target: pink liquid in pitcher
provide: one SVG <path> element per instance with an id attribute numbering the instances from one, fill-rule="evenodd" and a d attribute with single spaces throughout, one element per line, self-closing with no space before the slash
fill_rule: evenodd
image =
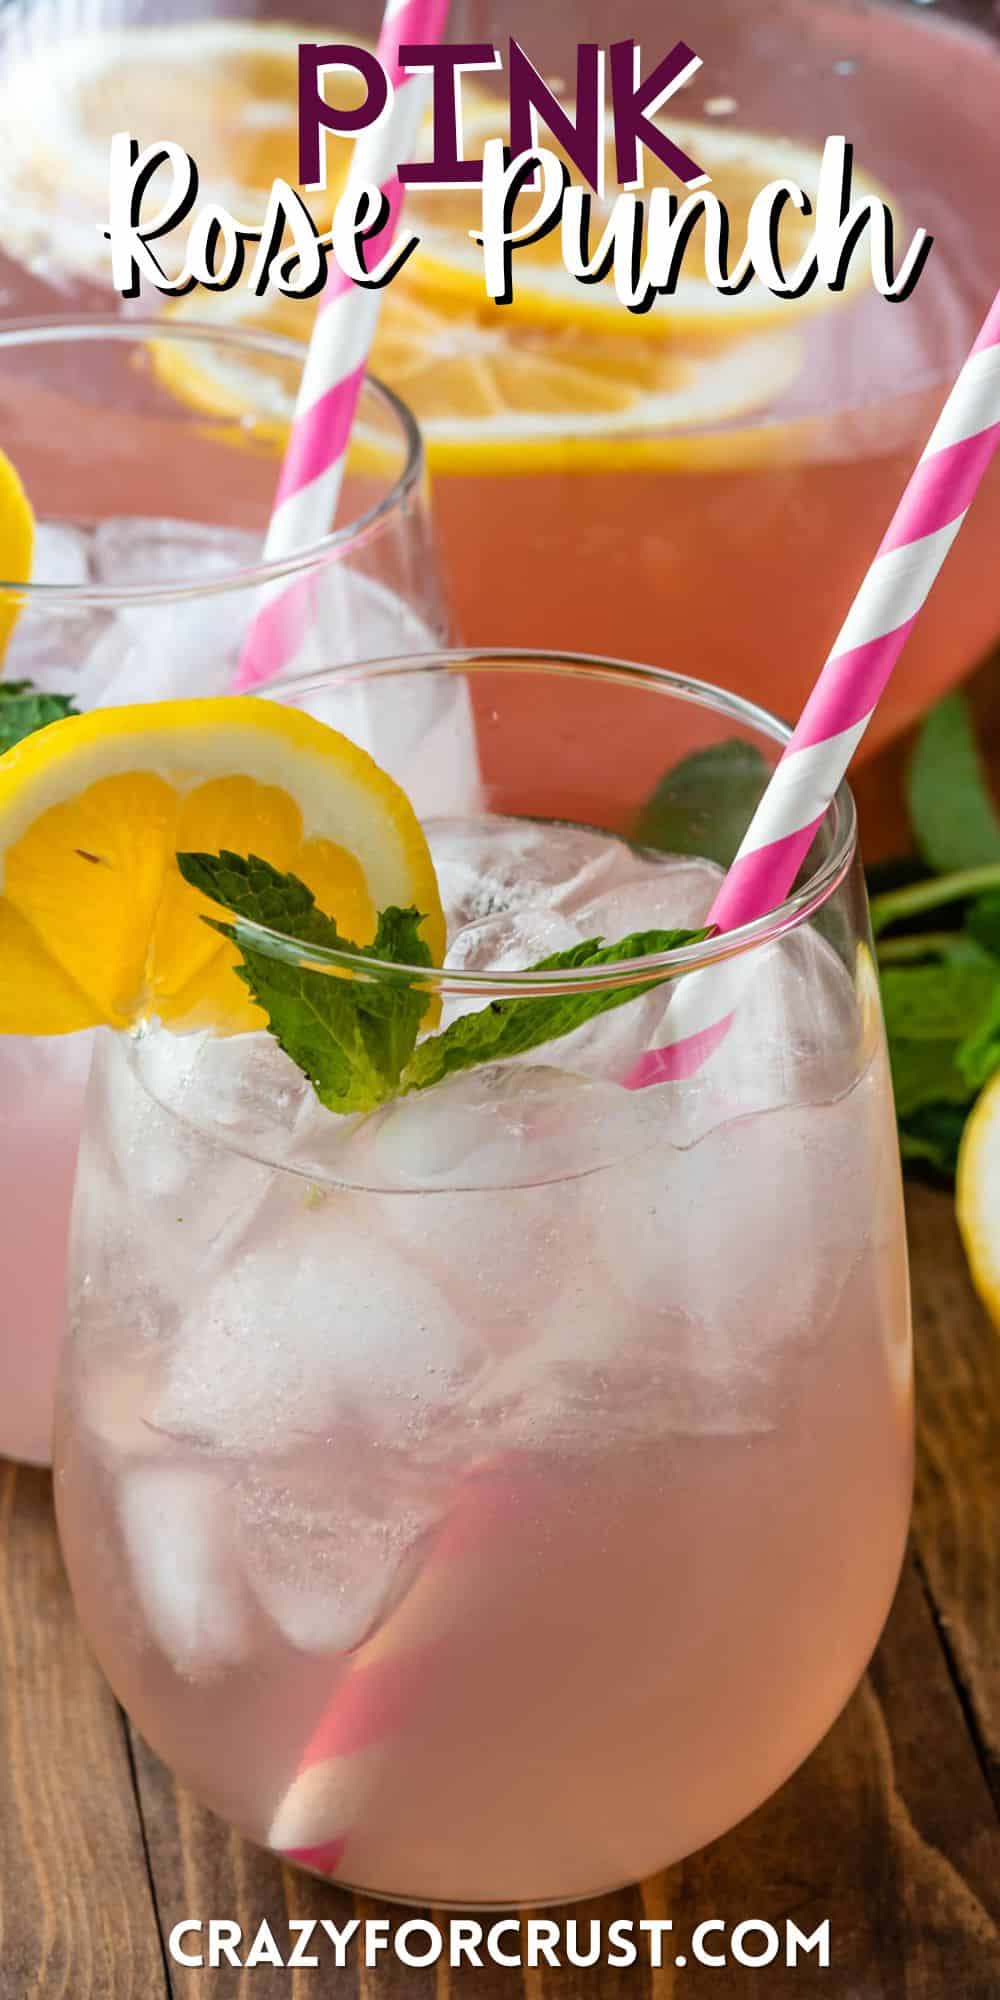
<path id="1" fill-rule="evenodd" d="M 800 317 L 792 305 L 777 308 L 773 338 L 797 328 L 803 345 L 796 373 L 776 398 L 731 420 L 669 435 L 671 454 L 657 467 L 641 424 L 595 465 L 570 441 L 551 461 L 443 463 L 436 481 L 436 520 L 460 631 L 473 643 L 566 647 L 651 661 L 737 689 L 791 719 L 799 712 L 993 294 L 1000 274 L 1000 213 L 994 196 L 1000 169 L 1000 46 L 995 36 L 958 24 L 936 6 L 789 0 L 761 9 L 755 0 L 713 0 L 665 18 L 651 0 L 633 0 L 614 25 L 652 53 L 682 32 L 703 59 L 703 68 L 673 104 L 677 117 L 790 138 L 817 150 L 830 133 L 854 142 L 856 170 L 877 182 L 897 217 L 898 256 L 919 224 L 936 240 L 911 299 L 889 305 L 871 291 Z M 1000 633 L 1000 582 L 992 554 L 1000 528 L 1000 466 L 994 468 L 865 740 L 866 757 L 978 662 Z M 568 43 L 586 30 L 607 40 L 603 10 L 562 7 L 513 21 L 541 66 L 567 75 Z M 669 299 L 620 333 L 650 345 L 687 337 Z M 722 363 L 737 321 L 719 300 L 720 345 L 701 350 L 708 367 Z M 517 581 L 504 592 L 485 587 L 488 573 Z M 746 350 L 747 381 L 762 363 Z M 499 38 L 508 25 L 488 16 Z M 472 8 L 479 27 L 490 10 Z"/>
<path id="2" fill-rule="evenodd" d="M 813 291 L 804 314 L 786 301 L 748 342 L 739 302 L 716 299 L 711 328 L 692 326 L 675 299 L 632 321 L 605 288 L 566 288 L 553 315 L 531 304 L 527 255 L 515 255 L 515 306 L 502 312 L 487 301 L 479 268 L 460 265 L 478 215 L 474 195 L 410 192 L 417 231 L 435 230 L 432 264 L 419 251 L 385 295 L 373 364 L 408 401 L 421 422 L 433 476 L 437 535 L 458 634 L 471 643 L 544 646 L 646 660 L 732 687 L 793 719 L 830 645 L 995 288 L 999 268 L 1000 42 L 975 24 L 983 9 L 891 0 L 705 0 L 666 19 L 655 0 L 631 0 L 612 22 L 598 4 L 458 1 L 450 30 L 460 40 L 519 38 L 547 78 L 573 77 L 578 40 L 633 35 L 650 64 L 682 33 L 697 50 L 703 66 L 665 112 L 725 141 L 742 134 L 755 188 L 776 177 L 765 141 L 787 139 L 803 149 L 803 181 L 829 133 L 853 141 L 857 169 L 892 205 L 901 248 L 919 224 L 935 236 L 930 259 L 910 300 L 888 305 L 867 288 L 840 301 Z M 294 78 L 267 53 L 244 55 L 240 24 L 275 32 L 276 8 L 214 5 L 214 58 L 175 73 L 184 33 L 205 16 L 150 3 L 134 33 L 115 23 L 103 86 L 83 89 L 91 145 L 62 193 L 52 191 L 33 125 L 20 118 L 0 170 L 9 175 L 7 311 L 41 283 L 111 294 L 100 225 L 106 218 L 105 144 L 120 124 L 163 127 L 151 75 L 168 96 L 170 137 L 187 144 L 218 182 L 248 181 L 240 213 L 262 212 L 271 175 L 296 173 Z M 866 756 L 975 665 L 1000 632 L 1000 582 L 993 556 L 1000 520 L 1000 468 L 993 469 L 864 743 Z M 268 325 L 307 339 L 315 306 L 271 292 L 256 300 L 243 288 L 221 297 L 200 290 L 167 311 Z M 670 420 L 647 416 L 639 393 L 625 423 L 603 421 L 635 367 L 657 381 L 673 357 L 700 397 L 698 421 L 685 417 L 683 394 Z M 291 12 L 316 33 L 371 36 L 371 0 L 301 0 Z M 62 45 L 62 92 L 88 78 L 94 31 L 71 26 Z M 505 130 L 504 99 L 483 124 L 482 95 L 499 87 L 484 73 L 469 79 L 468 133 Z M 245 93 L 242 110 L 218 93 L 236 75 Z M 611 304 L 610 324 L 589 313 L 599 291 Z M 146 28 L 162 39 L 143 56 Z M 538 253 L 559 259 L 554 237 Z"/>

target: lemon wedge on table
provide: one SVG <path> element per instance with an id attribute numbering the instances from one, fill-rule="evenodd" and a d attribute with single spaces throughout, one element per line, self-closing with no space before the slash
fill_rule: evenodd
<path id="1" fill-rule="evenodd" d="M 239 954 L 200 918 L 225 914 L 182 881 L 174 857 L 179 850 L 254 853 L 303 880 L 344 934 L 363 946 L 374 937 L 377 913 L 389 905 L 414 906 L 425 915 L 421 932 L 436 964 L 444 957 L 445 927 L 434 869 L 421 827 L 405 795 L 371 758 L 338 732 L 292 708 L 246 696 L 103 710 L 53 723 L 0 758 L 0 1033 L 57 1034 L 97 1025 L 125 1027 L 152 1016 L 175 1028 L 206 1026 L 232 1034 L 267 1024 L 233 969 Z"/>
<path id="2" fill-rule="evenodd" d="M 34 520 L 32 510 L 19 476 L 8 458 L 0 450 L 0 673 L 3 665 L 3 653 L 20 610 L 16 595 L 2 586 L 27 582 L 31 573 L 34 539 Z"/>
<path id="3" fill-rule="evenodd" d="M 974 1284 L 996 1326 L 1000 1329 L 1000 1073 L 984 1088 L 967 1122 L 962 1139 L 956 1175 L 956 1212 Z"/>

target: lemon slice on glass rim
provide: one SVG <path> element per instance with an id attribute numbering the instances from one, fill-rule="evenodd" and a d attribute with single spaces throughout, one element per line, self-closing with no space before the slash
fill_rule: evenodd
<path id="1" fill-rule="evenodd" d="M 0 1033 L 60 1034 L 98 1025 L 125 1028 L 152 1017 L 177 1030 L 204 1026 L 228 1035 L 267 1025 L 235 971 L 239 953 L 200 918 L 228 915 L 184 882 L 174 860 L 178 851 L 229 851 L 256 855 L 303 880 L 346 937 L 363 946 L 374 938 L 378 912 L 391 905 L 418 908 L 433 963 L 444 958 L 445 927 L 434 869 L 422 829 L 405 794 L 369 756 L 332 728 L 291 707 L 257 697 L 237 696 L 110 709 L 60 720 L 26 739 L 0 759 Z"/>
<path id="2" fill-rule="evenodd" d="M 3 670 L 3 655 L 21 606 L 15 591 L 3 587 L 27 582 L 31 574 L 34 540 L 34 516 L 20 477 L 6 455 L 0 449 L 0 674 Z"/>

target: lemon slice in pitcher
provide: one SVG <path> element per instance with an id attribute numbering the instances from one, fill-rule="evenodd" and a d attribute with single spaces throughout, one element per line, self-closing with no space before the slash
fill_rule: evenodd
<path id="1" fill-rule="evenodd" d="M 143 146 L 167 139 L 180 143 L 197 162 L 203 189 L 228 204 L 242 222 L 253 222 L 276 176 L 297 182 L 298 43 L 316 40 L 317 29 L 291 23 L 207 19 L 72 32 L 27 46 L 23 55 L 7 64 L 0 98 L 8 160 L 59 191 L 67 178 L 77 187 L 106 188 L 109 138 L 114 131 L 129 129 Z M 365 83 L 354 71 L 330 72 L 323 84 L 329 102 L 350 110 L 364 101 Z M 350 157 L 350 143 L 330 147 L 331 184 L 321 199 L 307 197 L 317 213 L 332 209 Z M 362 47 L 371 44 L 352 33 L 347 39 Z M 37 115 L 40 102 L 48 108 L 44 120 Z"/>
<path id="2" fill-rule="evenodd" d="M 31 573 L 34 539 L 34 516 L 22 483 L 10 460 L 0 450 L 0 673 L 3 669 L 3 653 L 21 607 L 15 590 L 4 588 L 9 585 L 17 586 L 27 581 Z"/>
<path id="3" fill-rule="evenodd" d="M 109 282 L 108 247 L 97 226 L 107 204 L 108 146 L 113 133 L 127 129 L 143 147 L 169 139 L 184 147 L 198 166 L 201 198 L 220 202 L 246 227 L 261 222 L 274 178 L 298 185 L 298 45 L 321 39 L 369 49 L 374 45 L 364 33 L 330 23 L 214 18 L 78 29 L 60 19 L 57 34 L 43 32 L 40 8 L 11 39 L 0 79 L 0 182 L 10 193 L 4 219 L 6 246 L 27 257 L 44 251 L 47 264 Z M 327 188 L 301 192 L 316 222 L 326 228 L 345 182 L 353 150 L 351 137 L 331 137 L 326 145 Z M 322 90 L 328 105 L 355 110 L 365 99 L 365 83 L 353 69 L 326 71 Z M 169 174 L 157 175 L 146 198 L 146 214 L 155 213 L 158 190 L 169 188 Z M 481 109 L 481 93 L 467 79 L 463 99 L 472 116 Z M 167 238 L 161 247 L 168 266 L 172 255 Z M 177 231 L 177 264 L 186 229 Z"/>
<path id="4" fill-rule="evenodd" d="M 447 297 L 439 303 L 394 283 L 384 297 L 371 368 L 408 402 L 420 424 L 431 472 L 560 470 L 744 463 L 755 452 L 770 458 L 776 441 L 714 428 L 750 416 L 779 399 L 799 372 L 802 339 L 784 327 L 720 346 L 684 347 L 659 323 L 648 339 L 619 338 L 598 328 L 524 326 L 490 305 L 472 312 Z M 293 363 L 233 355 L 225 346 L 169 339 L 190 321 L 217 321 L 221 329 L 252 326 L 304 341 L 312 325 L 315 303 L 269 295 L 261 300 L 238 290 L 220 294 L 192 294 L 167 309 L 163 339 L 151 343 L 153 366 L 163 385 L 190 406 L 215 416 L 243 424 L 258 409 L 268 414 L 242 432 L 242 442 L 280 447 L 287 435 L 298 379 Z M 352 440 L 360 467 L 378 460 L 378 439 L 366 431 L 362 411 Z"/>
<path id="5" fill-rule="evenodd" d="M 803 189 L 814 208 L 823 156 L 807 144 L 775 135 L 742 130 L 725 121 L 668 119 L 669 136 L 710 175 L 710 185 L 698 192 L 722 202 L 730 222 L 731 263 L 743 252 L 752 202 L 768 183 L 787 179 Z M 837 305 L 839 298 L 817 284 L 797 302 L 774 296 L 756 279 L 735 298 L 716 292 L 706 276 L 702 247 L 704 224 L 698 223 L 687 246 L 675 289 L 653 308 L 680 340 L 728 338 Z M 463 306 L 483 296 L 482 249 L 472 238 L 482 227 L 481 189 L 450 190 L 447 195 L 413 188 L 406 218 L 422 240 L 408 267 L 409 282 L 439 303 L 448 298 Z M 643 338 L 648 324 L 643 316 L 631 315 L 616 297 L 611 277 L 584 287 L 565 268 L 559 227 L 537 243 L 514 250 L 514 303 L 499 314 L 540 325 L 612 327 L 623 337 Z M 781 212 L 775 236 L 782 269 L 792 271 L 810 245 L 815 217 L 800 213 L 789 200 Z M 606 194 L 592 199 L 591 243 L 596 247 L 618 197 L 614 137 L 609 124 L 606 145 Z M 464 121 L 464 144 L 469 158 L 481 154 L 484 140 L 498 136 L 501 108 L 474 107 Z M 643 153 L 644 200 L 654 188 L 667 189 L 683 204 L 688 192 L 649 151 Z M 867 274 L 864 255 L 854 256 L 842 298 L 863 288 Z M 539 196 L 527 191 L 514 202 L 513 223 L 530 221 Z M 853 176 L 855 196 L 888 197 L 856 167 Z M 576 182 L 580 177 L 554 140 L 542 131 L 540 142 L 566 161 Z"/>
<path id="6" fill-rule="evenodd" d="M 404 794 L 364 751 L 317 719 L 267 700 L 242 696 L 110 709 L 58 722 L 30 737 L 0 759 L 0 1033 L 55 1034 L 101 1024 L 123 1028 L 150 1016 L 176 1027 L 208 1026 L 230 1034 L 266 1024 L 234 970 L 236 949 L 199 919 L 206 913 L 224 914 L 184 882 L 176 866 L 176 852 L 229 850 L 258 856 L 302 879 L 344 934 L 363 946 L 374 937 L 377 912 L 391 905 L 417 908 L 423 916 L 422 934 L 436 964 L 444 957 L 445 928 L 434 868 L 420 824 Z"/>

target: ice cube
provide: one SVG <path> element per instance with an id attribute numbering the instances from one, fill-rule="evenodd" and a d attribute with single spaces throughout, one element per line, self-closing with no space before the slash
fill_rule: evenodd
<path id="1" fill-rule="evenodd" d="M 188 1039 L 156 1033 L 135 1044 L 108 1035 L 98 1038 L 100 1085 L 94 1092 L 94 1113 L 87 1124 L 78 1177 L 74 1221 L 77 1273 L 91 1278 L 94 1298 L 85 1305 L 88 1326 L 102 1302 L 112 1325 L 162 1340 L 202 1291 L 221 1261 L 234 1253 L 273 1181 L 273 1171 L 220 1138 L 208 1138 L 183 1120 L 170 1105 L 167 1085 L 183 1078 Z M 144 1085 L 150 1070 L 166 1101 L 161 1103 Z M 205 1118 L 211 1117 L 210 1101 L 201 1106 Z"/>
<path id="2" fill-rule="evenodd" d="M 220 1257 L 214 1282 L 189 1306 L 152 1416 L 157 1425 L 173 1434 L 243 1451 L 289 1449 L 296 1440 L 329 1436 L 348 1419 L 394 1434 L 401 1425 L 416 1439 L 441 1420 L 481 1361 L 481 1342 L 461 1321 L 427 1269 L 374 1232 L 370 1199 L 338 1190 L 321 1197 L 297 1176 L 281 1176 L 256 1216 L 246 1241 L 228 1265 Z"/>
<path id="3" fill-rule="evenodd" d="M 330 667 L 391 659 L 415 658 L 438 650 L 445 636 L 443 629 L 433 627 L 398 594 L 347 562 L 327 563 L 319 573 L 315 597 L 315 617 L 295 671 L 322 671 Z M 377 755 L 374 743 L 364 737 L 384 717 L 400 748 L 412 749 L 425 733 L 428 710 L 450 706 L 448 692 L 466 689 L 461 676 L 440 676 L 432 683 L 422 676 L 400 675 L 389 678 L 382 686 L 366 686 L 364 680 L 348 681 L 342 688 L 329 687 L 309 698 L 310 710 L 352 736 L 351 720 L 360 729 L 354 739 Z"/>
<path id="4" fill-rule="evenodd" d="M 91 559 L 93 543 L 92 532 L 66 523 L 40 520 L 36 523 L 31 576 L 31 584 L 67 587 L 78 587 L 94 581 Z"/>
<path id="5" fill-rule="evenodd" d="M 152 1640 L 177 1672 L 191 1679 L 205 1678 L 247 1659 L 254 1646 L 253 1603 L 236 1561 L 233 1500 L 222 1480 L 205 1467 L 177 1462 L 170 1464 L 145 1464 L 125 1470 L 119 1484 L 119 1513 L 132 1584 Z"/>
<path id="6" fill-rule="evenodd" d="M 126 1458 L 147 1460 L 170 1453 L 171 1442 L 150 1424 L 148 1412 L 156 1392 L 162 1357 L 152 1344 L 132 1348 L 123 1342 L 120 1325 L 117 1334 L 103 1339 L 89 1320 L 82 1340 L 78 1341 L 66 1364 L 72 1375 L 73 1420 L 96 1444 L 98 1452 L 118 1467 Z"/>
<path id="7" fill-rule="evenodd" d="M 457 974 L 466 971 L 501 972 L 527 969 L 549 956 L 569 949 L 580 942 L 583 934 L 574 922 L 557 912 L 539 908 L 524 908 L 491 916 L 465 926 L 449 939 L 446 967 Z"/>
<path id="8" fill-rule="evenodd" d="M 83 711 L 115 704 L 117 687 L 124 686 L 123 700 L 140 698 L 129 692 L 140 680 L 141 669 L 140 658 L 141 650 L 135 631 L 110 614 L 105 614 L 98 628 L 88 634 L 77 661 L 73 692 L 76 705 Z"/>
<path id="9" fill-rule="evenodd" d="M 28 679 L 45 692 L 71 694 L 80 706 L 79 679 L 81 665 L 109 627 L 109 613 L 95 606 L 75 604 L 72 599 L 55 601 L 49 595 L 32 595 L 25 601 L 9 642 L 4 664 L 7 679 Z M 36 525 L 31 585 L 78 589 L 91 581 L 91 535 L 66 523 L 41 520 Z"/>
<path id="10" fill-rule="evenodd" d="M 109 625 L 83 653 L 78 684 L 80 705 L 87 708 L 225 692 L 231 682 L 240 643 L 255 604 L 254 594 L 244 589 L 202 592 L 195 598 L 182 597 L 121 605 Z M 233 578 L 260 558 L 260 537 L 240 530 L 186 521 L 125 517 L 101 521 L 94 532 L 91 561 L 96 582 L 111 590 L 146 587 L 152 591 L 171 585 L 203 586 L 216 579 Z"/>
<path id="11" fill-rule="evenodd" d="M 663 1014 L 662 992 L 638 990 L 624 1005 L 595 1016 L 579 1028 L 547 1045 L 545 1055 L 548 1062 L 580 1075 L 619 1086 L 651 1043 Z M 527 1056 L 518 1060 L 528 1063 L 532 1057 Z"/>
<path id="12" fill-rule="evenodd" d="M 323 687 L 297 698 L 301 706 L 363 747 L 406 791 L 419 815 L 475 812 L 480 805 L 482 787 L 475 726 L 466 678 L 459 673 L 415 674 L 400 672 L 371 677 L 331 677 Z M 291 670 L 296 675 L 385 658 L 405 659 L 435 652 L 445 634 L 428 626 L 405 602 L 377 582 L 342 564 L 324 570 L 314 618 Z"/>
<path id="13" fill-rule="evenodd" d="M 283 1159 L 304 1103 L 317 1103 L 309 1081 L 268 1032 L 222 1037 L 205 1031 L 181 1036 L 156 1031 L 136 1042 L 132 1061 L 138 1079 L 158 1104 L 208 1138 L 234 1147 L 263 1160 Z"/>
<path id="14" fill-rule="evenodd" d="M 260 535 L 230 527 L 215 526 L 199 521 L 128 516 L 100 521 L 93 536 L 93 571 L 96 581 L 111 589 L 181 585 L 230 576 L 259 562 L 262 545 Z"/>
<path id="15" fill-rule="evenodd" d="M 454 972 L 522 970 L 585 939 L 596 937 L 613 944 L 637 930 L 700 927 L 723 873 L 712 865 L 643 853 L 610 835 L 570 825 L 510 822 L 484 817 L 477 821 L 432 823 L 427 831 L 438 870 L 449 927 L 448 968 Z M 607 1011 L 546 1047 L 545 1061 L 585 1075 L 621 1082 L 650 1043 L 663 1015 L 663 999 L 641 991 L 621 1007 Z M 443 1026 L 488 1004 L 487 997 L 464 994 L 445 997 Z"/>
<path id="16" fill-rule="evenodd" d="M 627 1095 L 605 1083 L 562 1072 L 550 1062 L 556 1043 L 537 1052 L 546 1059 L 522 1066 L 486 1065 L 392 1102 L 360 1135 L 378 1168 L 373 1184 L 391 1189 L 501 1189 L 561 1182 L 589 1173 L 632 1152 L 649 1126 L 650 1109 L 644 1097 Z"/>
<path id="17" fill-rule="evenodd" d="M 111 626 L 88 655 L 79 675 L 80 704 L 85 707 L 109 707 L 156 700 L 193 698 L 230 692 L 242 638 L 250 612 L 247 592 L 224 591 L 215 595 L 132 606 L 115 611 Z"/>
<path id="18" fill-rule="evenodd" d="M 584 1184 L 585 1226 L 618 1300 L 618 1318 L 650 1356 L 650 1390 L 676 1399 L 687 1429 L 697 1428 L 739 1427 L 776 1419 L 774 1384 L 791 1345 L 821 1338 L 869 1238 L 873 1171 L 882 1174 L 886 1164 L 864 1134 L 863 1103 L 853 1093 L 833 1105 L 796 1105 L 718 1122 L 692 1145 L 653 1147 Z M 645 1094 L 666 1101 L 670 1087 Z"/>
<path id="19" fill-rule="evenodd" d="M 616 879 L 606 884 L 595 876 L 595 894 L 586 893 L 574 905 L 574 916 L 584 935 L 601 935 L 611 943 L 633 933 L 654 929 L 702 928 L 723 876 L 723 870 L 710 862 L 640 854 L 627 850 L 617 860 Z"/>
<path id="20" fill-rule="evenodd" d="M 676 1031 L 676 1020 L 700 1019 L 706 1003 L 712 1019 L 730 1015 L 728 1028 L 698 1073 L 715 1094 L 717 1112 L 726 1117 L 797 1103 L 814 1103 L 849 1090 L 867 1059 L 863 1045 L 869 1031 L 856 1000 L 850 973 L 826 940 L 806 925 L 772 943 L 698 974 L 688 993 L 685 980 L 667 1000 L 663 1015 L 651 1032 L 651 1047 Z M 714 1115 L 707 1096 L 701 1104 L 705 1115 Z"/>
<path id="21" fill-rule="evenodd" d="M 477 1070 L 389 1108 L 376 1133 L 375 1151 L 385 1184 L 427 1190 L 421 1197 L 401 1192 L 378 1201 L 379 1229 L 414 1263 L 433 1272 L 454 1311 L 486 1346 L 491 1361 L 471 1393 L 490 1402 L 493 1365 L 516 1350 L 545 1344 L 552 1326 L 567 1324 L 581 1347 L 588 1345 L 592 1312 L 603 1312 L 599 1296 L 604 1273 L 595 1260 L 583 1191 L 599 1165 L 629 1157 L 644 1140 L 647 1104 L 617 1089 L 539 1066 Z"/>
<path id="22" fill-rule="evenodd" d="M 438 874 L 449 934 L 492 915 L 533 906 L 540 914 L 552 908 L 558 891 L 562 910 L 567 911 L 574 883 L 593 862 L 606 860 L 611 836 L 585 828 L 554 822 L 542 823 L 484 815 L 473 819 L 429 819 L 424 826 Z"/>
<path id="23" fill-rule="evenodd" d="M 393 1493 L 391 1482 L 370 1478 L 364 1497 L 346 1490 L 340 1454 L 328 1450 L 317 1464 L 319 1479 L 303 1481 L 301 1461 L 289 1470 L 288 1484 L 266 1470 L 244 1486 L 241 1509 L 241 1557 L 244 1570 L 259 1603 L 293 1646 L 305 1652 L 341 1653 L 357 1647 L 399 1596 L 423 1538 L 436 1516 L 429 1482 L 421 1504 L 406 1505 Z"/>

